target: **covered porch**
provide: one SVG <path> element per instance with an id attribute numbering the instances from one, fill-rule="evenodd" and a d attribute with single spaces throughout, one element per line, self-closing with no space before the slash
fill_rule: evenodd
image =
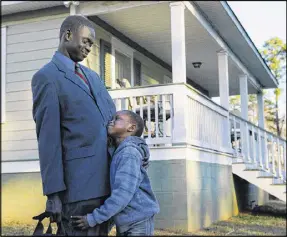
<path id="1" fill-rule="evenodd" d="M 111 3 L 106 10 L 88 2 L 75 6 L 71 6 L 71 14 L 79 13 L 85 15 L 98 26 L 110 33 L 111 37 L 110 43 L 106 43 L 110 48 L 106 53 L 100 68 L 101 75 L 108 87 L 118 109 L 130 109 L 140 114 L 145 120 L 145 131 L 143 136 L 151 146 L 175 146 L 184 144 L 203 148 L 216 152 L 231 154 L 236 157 L 242 157 L 249 162 L 268 170 L 272 167 L 272 172 L 286 182 L 286 146 L 286 141 L 267 132 L 264 128 L 264 102 L 262 92 L 262 88 L 276 88 L 278 83 L 261 57 L 259 53 L 229 7 L 226 2 L 202 2 L 196 1 L 174 2 L 135 2 L 131 5 L 122 3 Z M 258 103 L 258 124 L 253 124 L 248 121 L 248 94 L 256 94 Z M 230 95 L 241 95 L 241 113 L 238 117 L 229 112 L 229 99 Z M 147 61 L 160 68 L 162 73 L 152 73 L 153 69 Z M 219 103 L 214 102 L 213 97 L 219 97 Z M 122 80 L 126 80 L 123 86 L 117 83 Z"/>
<path id="2" fill-rule="evenodd" d="M 165 139 L 186 143 L 188 133 L 195 135 L 194 129 L 188 127 L 190 122 L 195 123 L 194 116 L 199 116 L 197 122 L 205 123 L 200 119 L 208 115 L 213 118 L 204 125 L 209 132 L 208 137 L 217 141 L 220 133 L 224 150 L 232 153 L 230 127 L 234 125 L 229 120 L 229 95 L 241 95 L 241 113 L 239 117 L 244 120 L 248 121 L 248 94 L 257 94 L 258 106 L 258 126 L 264 130 L 264 103 L 262 93 L 262 88 L 275 88 L 278 84 L 255 47 L 229 7 L 226 2 L 201 2 L 197 1 L 173 2 L 146 2 L 145 1 L 130 3 L 117 2 L 105 3 L 84 2 L 78 5 L 71 3 L 70 14 L 82 14 L 86 16 L 110 36 L 110 40 L 99 40 L 100 55 L 99 71 L 116 103 L 118 109 L 131 109 L 141 114 L 146 122 L 146 136 L 150 143 L 159 143 L 158 137 L 162 137 L 161 144 L 167 144 Z M 197 102 L 210 112 L 205 113 L 203 109 L 196 110 L 194 103 L 182 95 L 195 94 L 207 103 Z M 221 130 L 211 132 L 209 128 L 217 118 L 221 121 Z M 92 68 L 96 60 L 91 57 L 85 63 Z M 181 98 L 176 98 L 176 88 L 183 88 L 178 94 Z M 163 95 L 161 90 L 169 90 L 173 93 Z M 225 119 L 218 117 L 218 112 L 225 115 Z M 219 98 L 218 104 L 211 100 L 215 97 Z M 243 139 L 247 139 L 247 135 L 241 130 Z M 198 140 L 203 142 L 203 137 Z M 125 83 L 121 84 L 124 79 Z"/>

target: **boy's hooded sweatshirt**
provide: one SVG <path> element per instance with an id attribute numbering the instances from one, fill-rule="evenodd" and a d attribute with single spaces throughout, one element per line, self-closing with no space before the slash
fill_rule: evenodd
<path id="1" fill-rule="evenodd" d="M 148 219 L 159 212 L 159 205 L 153 192 L 152 191 L 146 168 L 148 164 L 150 154 L 149 153 L 148 147 L 144 139 L 134 136 L 130 136 L 123 141 L 114 152 L 110 168 L 111 197 L 107 198 L 103 205 L 95 209 L 92 214 L 86 215 L 90 226 L 94 226 L 108 220 L 112 217 L 116 225 L 119 232 L 123 232 L 127 230 L 131 224 Z"/>

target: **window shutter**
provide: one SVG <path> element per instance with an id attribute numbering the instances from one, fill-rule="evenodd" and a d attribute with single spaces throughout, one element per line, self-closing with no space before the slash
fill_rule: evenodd
<path id="1" fill-rule="evenodd" d="M 101 39 L 100 40 L 100 72 L 102 80 L 104 80 L 105 85 L 107 88 L 111 88 L 112 83 L 111 72 L 111 44 Z"/>
<path id="2" fill-rule="evenodd" d="M 134 81 L 135 86 L 140 86 L 141 84 L 141 62 L 135 59 L 134 60 Z"/>

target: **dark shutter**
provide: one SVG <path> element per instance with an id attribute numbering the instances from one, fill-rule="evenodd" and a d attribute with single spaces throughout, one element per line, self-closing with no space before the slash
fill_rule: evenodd
<path id="1" fill-rule="evenodd" d="M 112 81 L 111 76 L 111 44 L 108 42 L 101 39 L 100 40 L 100 72 L 102 80 L 104 80 L 105 85 L 107 88 L 111 88 Z"/>
<path id="2" fill-rule="evenodd" d="M 135 59 L 134 60 L 134 82 L 135 86 L 140 86 L 141 84 L 141 62 Z"/>

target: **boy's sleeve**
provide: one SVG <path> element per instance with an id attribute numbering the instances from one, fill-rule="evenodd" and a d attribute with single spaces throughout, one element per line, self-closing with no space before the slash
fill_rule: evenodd
<path id="1" fill-rule="evenodd" d="M 114 186 L 112 190 L 111 195 L 104 203 L 103 205 L 95 209 L 92 214 L 87 214 L 87 219 L 90 226 L 92 227 L 105 221 L 106 221 L 124 209 L 128 204 L 131 200 L 134 194 L 138 187 L 141 176 L 141 158 L 135 155 L 131 156 L 134 152 L 130 154 L 123 156 L 120 160 L 116 168 L 115 177 L 115 181 Z"/>

